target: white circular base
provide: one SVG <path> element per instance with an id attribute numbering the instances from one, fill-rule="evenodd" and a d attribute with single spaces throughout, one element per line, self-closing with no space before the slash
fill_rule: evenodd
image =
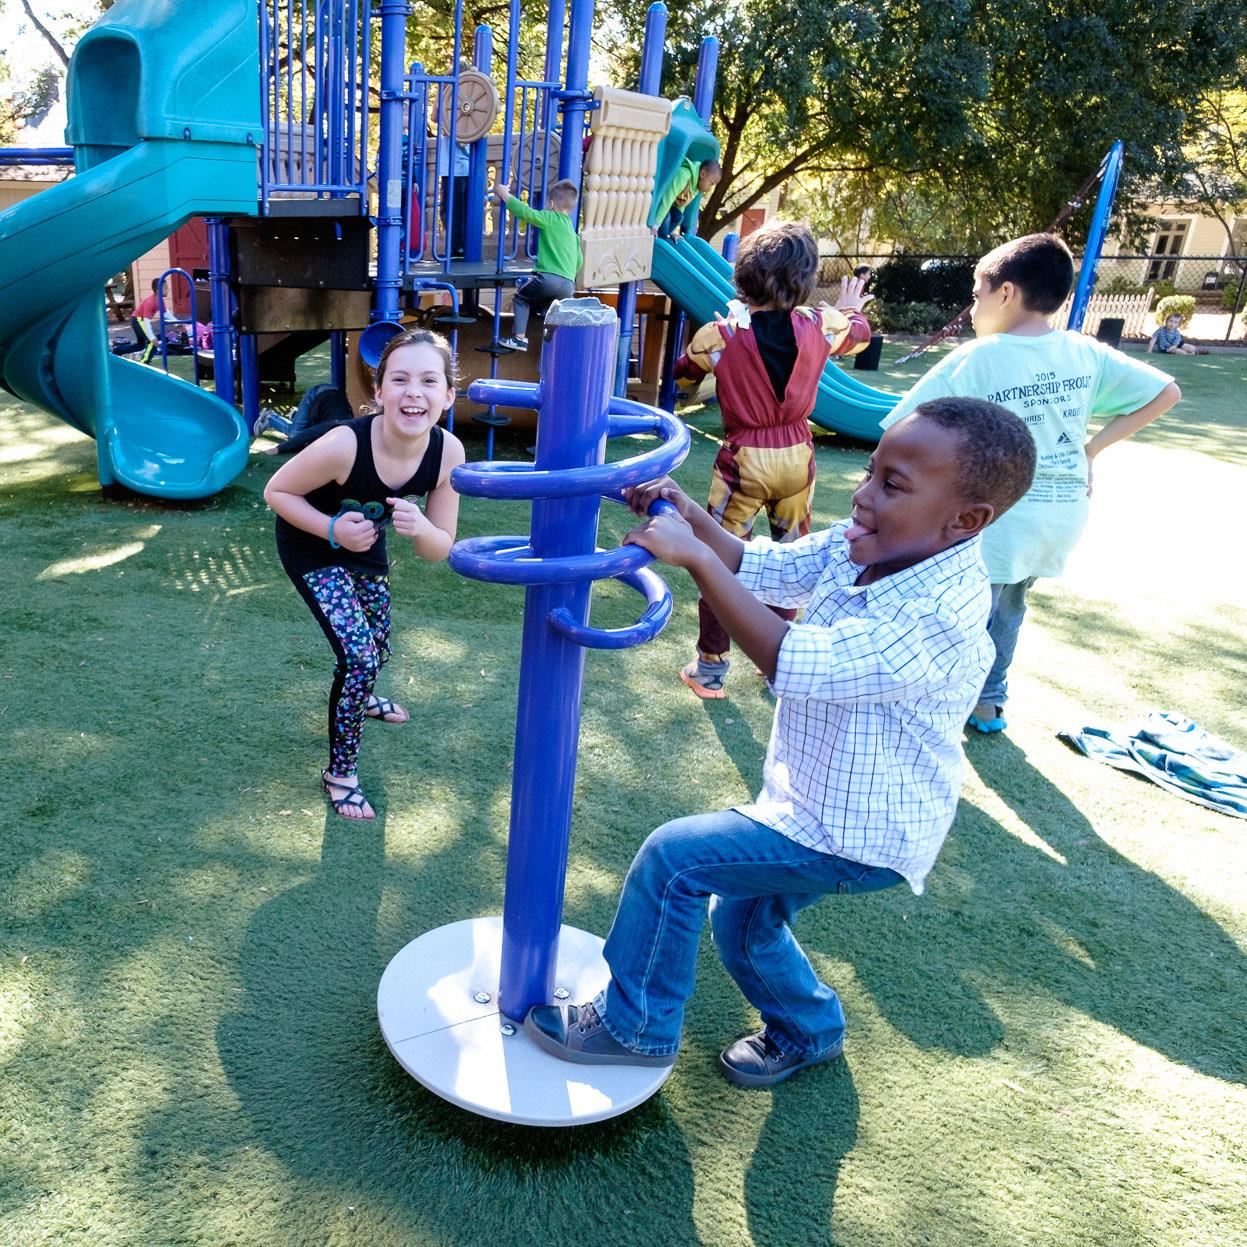
<path id="1" fill-rule="evenodd" d="M 535 1046 L 519 1024 L 512 1024 L 497 1010 L 502 936 L 500 916 L 461 921 L 427 932 L 402 948 L 388 964 L 378 987 L 378 1018 L 386 1043 L 399 1063 L 430 1091 L 465 1109 L 494 1119 L 535 1126 L 569 1126 L 604 1120 L 634 1108 L 654 1094 L 670 1074 L 671 1067 L 577 1065 L 560 1060 Z M 561 926 L 555 983 L 568 991 L 567 1004 L 588 1002 L 604 987 L 610 975 L 602 956 L 603 942 L 598 936 L 565 925 Z"/>

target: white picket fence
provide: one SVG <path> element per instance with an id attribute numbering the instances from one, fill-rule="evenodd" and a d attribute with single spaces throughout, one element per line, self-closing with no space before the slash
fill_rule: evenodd
<path id="1" fill-rule="evenodd" d="M 1119 318 L 1124 321 L 1123 338 L 1145 338 L 1150 336 L 1156 328 L 1149 314 L 1154 300 L 1154 291 L 1151 287 L 1143 294 L 1093 294 L 1089 302 L 1082 329 L 1085 334 L 1096 335 L 1103 318 Z M 1068 320 L 1072 299 L 1072 294 L 1049 319 L 1054 328 L 1064 327 Z"/>

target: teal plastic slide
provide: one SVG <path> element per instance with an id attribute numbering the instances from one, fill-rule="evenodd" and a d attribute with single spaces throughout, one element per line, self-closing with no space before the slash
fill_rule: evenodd
<path id="1" fill-rule="evenodd" d="M 257 9 L 254 0 L 119 0 L 77 45 L 68 75 L 69 139 L 75 149 L 76 176 L 0 214 L 0 383 L 15 396 L 42 407 L 97 440 L 100 484 L 119 484 L 155 497 L 187 499 L 211 496 L 232 481 L 246 465 L 250 435 L 236 408 L 204 390 L 109 352 L 103 284 L 194 215 L 255 215 L 257 208 L 256 143 L 260 134 Z"/>
<path id="2" fill-rule="evenodd" d="M 700 238 L 686 236 L 674 242 L 655 238 L 651 279 L 699 326 L 727 313 L 727 302 L 735 296 L 731 264 Z M 869 442 L 877 442 L 881 434 L 879 421 L 895 406 L 899 396 L 869 387 L 834 362 L 829 360 L 821 379 L 811 421 L 819 426 Z"/>
<path id="3" fill-rule="evenodd" d="M 651 226 L 658 225 L 657 210 L 663 191 L 669 188 L 685 163 L 691 162 L 698 167 L 707 160 L 718 160 L 720 153 L 719 142 L 708 129 L 689 98 L 682 96 L 674 103 L 669 129 L 659 146 L 654 183 L 654 193 L 648 220 Z M 686 233 L 694 233 L 702 193 L 697 191 L 683 213 L 683 228 Z"/>

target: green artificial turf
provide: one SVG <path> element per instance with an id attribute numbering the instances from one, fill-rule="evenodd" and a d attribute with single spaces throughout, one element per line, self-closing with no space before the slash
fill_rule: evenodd
<path id="1" fill-rule="evenodd" d="M 181 506 L 100 497 L 91 442 L 29 407 L 0 402 L 0 571 L 4 583 L 0 723 L 5 759 L 0 838 L 0 1243 L 7 1247 L 216 1244 L 506 1247 L 511 1244 L 887 1245 L 1136 1244 L 1225 1247 L 1247 1239 L 1247 827 L 1076 755 L 1054 738 L 1059 727 L 1173 707 L 1243 744 L 1247 606 L 1242 570 L 1245 357 L 1220 355 L 1168 361 L 1188 397 L 1169 419 L 1098 462 L 1095 518 L 1066 578 L 1039 585 L 1019 653 L 1007 736 L 969 739 L 965 800 L 927 890 L 828 900 L 802 915 L 798 932 L 820 971 L 842 993 L 850 1025 L 846 1059 L 763 1094 L 733 1090 L 715 1072 L 717 1050 L 756 1021 L 705 943 L 679 1065 L 656 1098 L 615 1122 L 563 1132 L 508 1127 L 455 1110 L 409 1079 L 387 1052 L 374 1016 L 377 980 L 397 949 L 431 927 L 501 909 L 522 593 L 396 559 L 394 654 L 381 686 L 413 711 L 407 727 L 367 726 L 361 776 L 380 818 L 354 825 L 329 815 L 318 792 L 329 649 L 277 564 L 261 490 L 276 461 L 261 456 L 216 500 Z M 589 655 L 565 917 L 605 934 L 623 873 L 645 833 L 667 818 L 743 800 L 757 787 L 773 704 L 745 661 L 732 670 L 727 701 L 699 703 L 674 678 L 696 634 L 695 596 L 684 573 L 668 572 L 678 608 L 665 634 L 641 650 Z M 866 450 L 820 434 L 816 523 L 844 514 Z M 460 535 L 526 531 L 523 507 L 465 499 Z M 692 412 L 693 452 L 678 476 L 698 496 L 709 481 L 717 411 Z M 636 616 L 636 594 L 608 587 L 595 596 L 595 621 L 610 627 Z M 929 355 L 897 371 L 891 346 L 877 382 L 899 390 L 931 363 Z M 623 534 L 627 514 L 604 509 L 602 544 Z M 502 452 L 520 458 L 524 437 L 503 438 Z"/>

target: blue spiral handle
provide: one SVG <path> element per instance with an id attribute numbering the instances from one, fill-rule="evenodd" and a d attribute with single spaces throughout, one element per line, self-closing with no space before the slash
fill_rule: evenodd
<path id="1" fill-rule="evenodd" d="M 549 470 L 522 463 L 492 462 L 461 465 L 453 470 L 452 483 L 459 494 L 502 500 L 524 500 L 578 497 L 594 494 L 617 494 L 625 488 L 648 482 L 672 471 L 687 455 L 692 441 L 687 427 L 676 416 L 631 400 L 612 398 L 608 408 L 608 437 L 650 433 L 661 437 L 664 444 L 652 451 L 616 462 L 592 466 Z M 503 383 L 474 382 L 468 392 L 473 402 L 499 402 L 494 396 Z M 524 391 L 539 391 L 536 385 L 522 385 Z M 509 389 L 521 389 L 521 383 L 510 383 Z M 539 400 L 530 405 L 539 409 Z"/>
<path id="2" fill-rule="evenodd" d="M 617 649 L 642 644 L 659 634 L 673 613 L 670 592 L 660 578 L 644 571 L 654 557 L 640 545 L 626 545 L 613 550 L 557 557 L 537 556 L 528 540 L 519 536 L 493 536 L 460 540 L 450 552 L 449 563 L 458 574 L 486 582 L 526 586 L 568 584 L 614 578 L 639 591 L 647 600 L 647 609 L 631 627 L 616 629 L 598 629 L 577 623 L 565 608 L 552 611 L 548 621 L 560 634 L 584 647 Z M 578 498 L 598 494 L 619 502 L 624 489 L 664 476 L 687 457 L 691 437 L 684 423 L 673 415 L 627 399 L 613 398 L 608 404 L 607 437 L 652 433 L 663 439 L 659 448 L 612 463 L 550 470 L 519 463 L 493 462 L 460 465 L 452 471 L 452 484 L 459 494 L 507 500 Z M 492 380 L 473 382 L 468 395 L 474 402 L 541 409 L 541 386 L 525 383 Z M 675 508 L 658 500 L 648 508 L 652 516 Z"/>

